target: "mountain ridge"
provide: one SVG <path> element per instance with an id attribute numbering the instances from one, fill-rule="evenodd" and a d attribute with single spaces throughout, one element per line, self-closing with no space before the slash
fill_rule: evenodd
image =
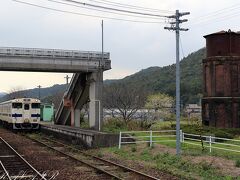
<path id="1" fill-rule="evenodd" d="M 132 88 L 141 88 L 146 91 L 150 94 L 157 93 L 159 92 L 168 94 L 174 97 L 175 95 L 175 76 L 176 64 L 166 66 L 162 67 L 155 66 L 144 69 L 136 73 L 119 80 L 112 81 L 110 84 L 122 83 L 127 85 Z M 194 52 L 183 58 L 180 62 L 181 89 L 181 99 L 184 101 L 183 104 L 190 103 L 197 103 L 201 97 L 203 80 L 202 77 L 202 60 L 205 56 L 206 52 L 206 48 L 202 48 Z"/>

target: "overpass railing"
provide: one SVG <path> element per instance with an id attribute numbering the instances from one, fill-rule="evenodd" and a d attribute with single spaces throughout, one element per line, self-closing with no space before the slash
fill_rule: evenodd
<path id="1" fill-rule="evenodd" d="M 83 51 L 71 50 L 51 49 L 31 48 L 27 48 L 7 47 L 0 47 L 0 56 L 14 56 L 33 57 L 43 57 L 62 58 L 72 58 L 89 59 L 97 59 L 101 60 L 102 58 L 102 54 L 101 52 L 89 51 Z M 105 60 L 109 60 L 110 58 L 110 53 L 104 52 L 103 55 L 103 59 Z"/>

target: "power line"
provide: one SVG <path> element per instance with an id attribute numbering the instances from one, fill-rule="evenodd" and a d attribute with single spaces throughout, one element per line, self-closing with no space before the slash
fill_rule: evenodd
<path id="1" fill-rule="evenodd" d="M 182 56 L 183 59 L 185 57 L 182 43 L 181 36 L 179 36 L 180 45 L 182 53 L 183 58 Z"/>
<path id="2" fill-rule="evenodd" d="M 233 5 L 226 8 L 221 9 L 214 11 L 210 13 L 208 13 L 204 15 L 194 18 L 194 20 L 203 19 L 203 18 L 215 16 L 219 14 L 224 14 L 222 13 L 228 11 L 232 10 L 230 11 L 237 9 L 239 9 L 240 4 L 238 4 L 240 3 Z"/>
<path id="3" fill-rule="evenodd" d="M 105 9 L 113 11 L 123 12 L 126 13 L 135 14 L 147 16 L 158 17 L 165 17 L 165 18 L 169 16 L 157 14 L 146 13 L 134 11 L 125 10 L 121 9 L 114 8 L 103 6 L 93 4 L 85 3 L 79 1 L 71 0 L 61 0 L 64 1 L 69 2 L 77 4 L 82 4 L 80 5 L 88 6 L 96 8 Z"/>
<path id="4" fill-rule="evenodd" d="M 119 3 L 106 0 L 88 0 L 90 1 L 98 3 L 107 4 L 105 5 L 110 5 L 118 7 L 122 7 L 132 9 L 142 10 L 144 11 L 155 12 L 168 13 L 172 13 L 170 14 L 174 13 L 174 11 L 160 10 L 161 9 L 148 8 L 140 6 L 131 5 L 127 4 Z"/>
<path id="5" fill-rule="evenodd" d="M 179 155 L 180 155 L 181 151 L 181 147 L 180 136 L 181 135 L 180 130 L 180 91 L 180 72 L 179 53 L 179 43 L 180 31 L 188 31 L 188 29 L 180 28 L 180 23 L 187 22 L 187 19 L 180 20 L 182 19 L 179 18 L 185 15 L 189 15 L 190 13 L 188 12 L 180 13 L 179 10 L 176 10 L 176 14 L 172 16 L 171 17 L 175 19 L 175 20 L 176 21 L 171 23 L 171 27 L 164 27 L 164 29 L 171 30 L 175 31 L 176 33 L 176 154 Z"/>
<path id="6" fill-rule="evenodd" d="M 40 101 L 41 95 L 41 87 L 43 86 L 39 85 L 37 86 L 39 91 L 38 92 L 38 97 Z"/>
<path id="7" fill-rule="evenodd" d="M 69 80 L 70 78 L 67 74 L 64 78 L 66 79 L 66 85 L 70 84 L 69 83 Z"/>
<path id="8" fill-rule="evenodd" d="M 226 18 L 231 17 L 235 17 L 233 16 L 239 14 L 240 13 L 235 11 L 238 10 L 239 10 L 240 6 L 239 2 L 238 4 L 233 5 L 229 7 L 225 8 L 215 11 L 212 12 L 198 17 L 191 19 L 195 21 L 189 25 L 192 25 L 201 24 L 211 21 L 216 20 L 220 20 L 218 19 L 223 20 L 221 19 L 225 20 L 229 20 Z M 218 21 L 214 21 L 213 23 L 217 22 Z"/>
<path id="9" fill-rule="evenodd" d="M 156 21 L 148 21 L 132 20 L 128 19 L 118 18 L 103 16 L 94 15 L 81 13 L 75 12 L 64 10 L 62 10 L 50 7 L 40 5 L 26 2 L 25 1 L 17 0 L 13 0 L 11 1 L 15 1 L 15 2 L 27 5 L 36 7 L 49 10 L 59 12 L 71 14 L 76 15 L 85 16 L 94 18 L 109 19 L 113 20 L 122 21 L 138 23 L 155 24 L 166 24 L 166 22 Z"/>
<path id="10" fill-rule="evenodd" d="M 98 9 L 87 7 L 85 7 L 78 5 L 71 4 L 67 3 L 54 0 L 46 0 L 54 3 L 56 3 L 66 5 L 75 7 L 87 9 L 97 11 L 109 13 L 114 14 L 125 16 L 135 17 L 140 18 L 155 19 L 159 20 L 163 18 L 161 17 L 158 18 L 154 17 L 147 17 L 135 15 L 130 14 L 126 14 L 115 12 L 113 12 L 105 10 Z"/>
<path id="11" fill-rule="evenodd" d="M 210 20 L 212 25 L 212 23 L 217 23 L 222 21 L 229 20 L 229 18 L 233 18 L 237 16 L 235 15 L 239 15 L 240 12 L 234 12 L 236 13 L 232 13 L 228 15 L 223 15 L 219 17 L 213 17 L 212 19 L 208 19 L 200 21 L 195 21 L 195 23 L 191 23 L 190 25 L 200 25 L 198 24 L 208 25 Z"/>

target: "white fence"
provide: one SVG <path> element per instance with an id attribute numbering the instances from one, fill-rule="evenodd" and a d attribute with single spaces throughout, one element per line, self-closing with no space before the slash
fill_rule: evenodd
<path id="1" fill-rule="evenodd" d="M 185 133 L 181 130 L 180 133 L 180 137 L 181 143 L 192 144 L 190 145 L 198 146 L 202 146 L 205 148 L 209 148 L 210 153 L 215 149 L 223 150 L 228 151 L 240 153 L 240 140 L 233 139 L 223 138 L 212 136 L 200 135 Z M 176 131 L 174 130 L 165 130 L 161 131 L 132 131 L 120 132 L 119 135 L 119 150 L 121 147 L 121 145 L 126 144 L 147 143 L 149 143 L 149 146 L 152 147 L 154 143 L 159 142 L 167 142 L 176 141 Z"/>
<path id="2" fill-rule="evenodd" d="M 122 144 L 128 144 L 145 143 L 149 143 L 149 146 L 152 147 L 153 143 L 159 142 L 170 141 L 175 141 L 176 135 L 176 131 L 174 130 L 164 130 L 162 131 L 134 131 L 120 132 L 119 137 L 119 149 L 120 149 Z M 154 140 L 154 139 L 158 139 L 159 140 Z"/>
<path id="3" fill-rule="evenodd" d="M 209 152 L 211 153 L 213 149 L 217 149 L 222 150 L 236 152 L 240 153 L 240 140 L 233 139 L 223 138 L 212 136 L 199 135 L 186 133 L 183 132 L 182 135 L 182 143 L 185 143 L 198 146 L 202 146 L 202 142 L 204 147 L 209 148 Z M 200 144 L 198 143 L 195 142 L 200 142 Z"/>

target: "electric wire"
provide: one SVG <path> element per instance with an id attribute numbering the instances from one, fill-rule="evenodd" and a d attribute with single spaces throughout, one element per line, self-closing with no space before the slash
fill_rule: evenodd
<path id="1" fill-rule="evenodd" d="M 109 7 L 97 5 L 93 4 L 85 3 L 79 1 L 71 0 L 61 0 L 64 1 L 72 3 L 79 4 L 86 6 L 94 7 L 95 8 L 106 9 L 108 10 L 121 12 L 133 14 L 142 15 L 148 16 L 159 17 L 165 17 L 165 18 L 169 17 L 169 16 L 157 14 L 146 13 L 134 11 L 124 10 L 125 9 L 120 9 Z"/>
<path id="2" fill-rule="evenodd" d="M 229 20 L 229 18 L 238 17 L 235 15 L 239 15 L 240 13 L 240 12 L 234 12 L 236 13 L 227 14 L 229 15 L 224 15 L 217 17 L 215 17 L 213 18 L 200 21 L 196 21 L 189 25 L 194 25 L 205 24 L 210 22 L 215 23 L 223 21 Z"/>
<path id="3" fill-rule="evenodd" d="M 231 14 L 230 14 L 226 16 L 227 15 L 225 15 L 218 17 L 217 17 L 203 21 L 201 21 L 189 24 L 191 26 L 199 26 L 201 23 L 201 26 L 204 26 L 209 25 L 210 21 L 212 25 L 213 24 L 228 20 L 232 18 L 237 18 L 240 13 L 240 12 L 236 12 Z"/>
<path id="4" fill-rule="evenodd" d="M 40 8 L 49 10 L 58 12 L 71 14 L 76 15 L 85 16 L 95 18 L 109 19 L 113 20 L 122 21 L 138 23 L 155 24 L 166 24 L 166 22 L 158 21 L 148 21 L 134 20 L 119 18 L 105 16 L 101 16 L 95 15 L 87 14 L 76 12 L 64 10 L 62 10 L 50 7 L 40 5 L 36 4 L 23 1 L 19 0 L 12 0 L 12 1 L 23 4 L 31 6 Z"/>
<path id="5" fill-rule="evenodd" d="M 233 5 L 226 8 L 225 8 L 211 12 L 212 13 L 208 13 L 204 15 L 198 17 L 192 18 L 195 20 L 202 19 L 203 18 L 215 16 L 219 14 L 224 14 L 222 13 L 228 11 L 232 10 L 230 11 L 237 9 L 239 9 L 240 4 L 239 3 L 234 5 Z"/>
<path id="6" fill-rule="evenodd" d="M 79 5 L 71 4 L 67 3 L 54 0 L 46 0 L 54 3 L 56 3 L 66 5 L 75 7 L 87 9 L 96 11 L 108 13 L 115 14 L 123 16 L 127 16 L 140 18 L 153 19 L 161 20 L 164 18 L 160 17 L 146 17 L 138 15 L 127 14 L 115 12 L 113 12 L 105 10 L 97 9 L 89 7 L 84 7 Z"/>
<path id="7" fill-rule="evenodd" d="M 182 53 L 182 59 L 186 57 L 185 56 L 182 43 L 181 36 L 179 36 L 180 44 L 181 49 Z"/>
<path id="8" fill-rule="evenodd" d="M 197 25 L 206 23 L 210 21 L 214 23 L 219 22 L 218 20 L 229 20 L 226 18 L 229 18 L 234 17 L 234 16 L 239 14 L 240 4 L 236 4 L 226 8 L 222 9 L 206 14 L 202 16 L 197 17 L 192 19 L 193 24 L 192 22 L 190 25 Z M 237 13 L 236 11 L 237 9 Z"/>
<path id="9" fill-rule="evenodd" d="M 172 14 L 175 12 L 173 11 L 163 10 L 151 8 L 141 7 L 143 6 L 138 6 L 127 4 L 119 3 L 106 0 L 89 0 L 89 1 L 97 3 L 100 3 L 113 6 L 126 8 L 140 10 L 151 12 L 156 12 L 167 13 Z"/>

